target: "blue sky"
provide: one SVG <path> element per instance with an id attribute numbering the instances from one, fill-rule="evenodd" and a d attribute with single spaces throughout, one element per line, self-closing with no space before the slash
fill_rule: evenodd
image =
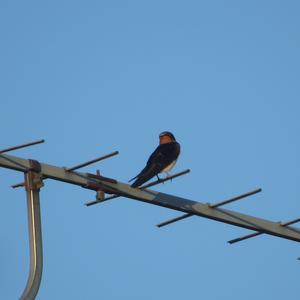
<path id="1" fill-rule="evenodd" d="M 182 154 L 173 172 L 189 168 L 193 171 L 188 175 L 155 188 L 160 191 L 203 202 L 215 202 L 262 186 L 263 192 L 246 200 L 228 205 L 229 209 L 276 221 L 284 221 L 299 217 L 299 168 L 300 164 L 299 121 L 300 25 L 299 1 L 0 1 L 0 46 L 1 148 L 42 138 L 46 139 L 46 144 L 18 151 L 11 154 L 60 166 L 71 166 L 116 150 L 121 155 L 82 170 L 92 172 L 99 167 L 103 175 L 125 182 L 138 173 L 158 143 L 158 134 L 166 129 L 172 131 L 182 145 Z M 41 193 L 44 257 L 43 277 L 37 299 L 174 299 L 298 299 L 300 290 L 298 281 L 300 248 L 298 243 L 264 235 L 235 245 L 227 245 L 226 240 L 245 234 L 246 230 L 200 218 L 194 217 L 158 230 L 155 224 L 178 215 L 178 212 L 123 198 L 88 208 L 83 204 L 96 196 L 90 191 L 59 182 L 47 180 Z M 1 299 L 18 299 L 26 283 L 29 264 L 25 192 L 21 189 L 13 191 L 9 186 L 22 180 L 22 174 L 10 170 L 0 169 L 1 208 L 0 213 L 1 264 L 0 275 Z"/>

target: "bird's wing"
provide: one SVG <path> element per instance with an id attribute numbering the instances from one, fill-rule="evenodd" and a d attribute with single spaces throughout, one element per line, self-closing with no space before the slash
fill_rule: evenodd
<path id="1" fill-rule="evenodd" d="M 134 182 L 131 186 L 133 187 L 137 187 L 142 185 L 142 184 L 146 182 L 159 173 L 162 169 L 160 165 L 154 164 L 149 164 L 142 170 L 138 176 L 136 176 L 136 180 Z"/>
<path id="2" fill-rule="evenodd" d="M 160 149 L 160 147 L 157 147 L 153 153 L 150 156 L 144 169 L 142 169 L 140 173 L 133 178 L 129 180 L 129 182 L 133 181 L 135 179 L 144 175 L 151 170 L 152 171 L 151 174 L 154 170 L 154 165 L 158 163 L 159 165 L 159 161 L 161 161 L 164 156 Z M 153 177 L 155 174 L 152 176 Z"/>
<path id="3" fill-rule="evenodd" d="M 170 143 L 159 145 L 149 158 L 147 164 L 149 163 L 153 163 L 162 165 L 162 169 L 171 163 L 178 158 L 180 151 L 180 147 L 179 143 L 175 142 L 171 142 L 173 143 Z"/>

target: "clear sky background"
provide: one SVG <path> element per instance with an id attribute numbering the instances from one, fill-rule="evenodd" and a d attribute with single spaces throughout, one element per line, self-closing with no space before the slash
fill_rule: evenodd
<path id="1" fill-rule="evenodd" d="M 276 221 L 286 221 L 300 216 L 299 157 L 300 34 L 299 1 L 13 1 L 2 0 L 0 4 L 0 50 L 1 148 L 44 138 L 47 144 L 17 151 L 11 154 L 59 166 L 71 166 L 116 150 L 120 151 L 120 155 L 82 170 L 92 172 L 99 167 L 103 175 L 126 182 L 139 172 L 158 143 L 158 134 L 165 130 L 172 131 L 182 146 L 182 154 L 172 173 L 188 168 L 192 170 L 191 174 L 154 188 L 160 191 L 203 202 L 216 202 L 262 186 L 263 193 L 230 205 L 225 208 Z M 299 299 L 300 248 L 298 243 L 269 236 L 262 236 L 230 246 L 226 241 L 250 231 L 194 216 L 160 230 L 154 225 L 181 213 L 124 198 L 85 208 L 84 203 L 96 197 L 91 191 L 47 179 L 41 193 L 44 258 L 43 278 L 37 300 L 62 299 L 146 299 L 204 299 L 208 300 L 225 299 Z M 18 299 L 26 284 L 29 265 L 26 201 L 24 189 L 12 190 L 9 185 L 22 181 L 22 173 L 0 169 L 0 209 L 0 299 Z"/>

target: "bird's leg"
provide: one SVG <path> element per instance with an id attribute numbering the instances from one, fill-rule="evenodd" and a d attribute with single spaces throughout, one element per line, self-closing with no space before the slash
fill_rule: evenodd
<path id="1" fill-rule="evenodd" d="M 167 175 L 166 178 L 171 176 L 169 172 L 166 172 Z M 172 183 L 172 178 L 170 180 Z"/>
<path id="2" fill-rule="evenodd" d="M 158 177 L 158 173 L 156 176 L 159 182 L 161 182 L 161 180 L 159 176 Z M 163 181 L 163 183 L 164 183 L 164 182 Z"/>

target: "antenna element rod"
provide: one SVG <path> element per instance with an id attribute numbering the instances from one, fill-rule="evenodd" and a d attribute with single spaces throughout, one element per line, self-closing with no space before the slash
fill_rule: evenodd
<path id="1" fill-rule="evenodd" d="M 89 161 L 75 166 L 74 167 L 66 168 L 66 171 L 73 171 L 86 166 L 94 163 L 108 158 L 116 155 L 120 153 L 117 151 L 115 151 L 111 153 L 104 156 L 99 157 L 95 159 Z"/>
<path id="2" fill-rule="evenodd" d="M 222 201 L 215 204 L 209 204 L 207 205 L 211 208 L 216 208 L 223 205 L 230 203 L 255 194 L 260 192 L 263 190 L 260 188 L 257 189 L 238 196 L 231 198 L 227 200 Z M 157 225 L 155 226 L 159 227 L 159 228 L 170 224 L 181 220 L 190 217 L 194 215 L 190 213 L 186 213 L 181 216 L 168 220 Z"/>
<path id="3" fill-rule="evenodd" d="M 1 150 L 0 149 L 0 154 L 1 154 L 11 151 L 23 148 L 34 145 L 42 143 L 46 142 L 44 141 L 46 140 L 43 139 L 39 140 L 32 142 L 16 146 L 8 148 Z"/>
<path id="4" fill-rule="evenodd" d="M 263 232 L 255 232 L 253 233 L 228 241 L 229 244 L 231 244 L 245 240 L 250 238 L 264 234 Z M 296 219 L 283 223 L 279 224 L 284 227 L 291 225 L 295 223 L 300 222 L 300 218 Z"/>

